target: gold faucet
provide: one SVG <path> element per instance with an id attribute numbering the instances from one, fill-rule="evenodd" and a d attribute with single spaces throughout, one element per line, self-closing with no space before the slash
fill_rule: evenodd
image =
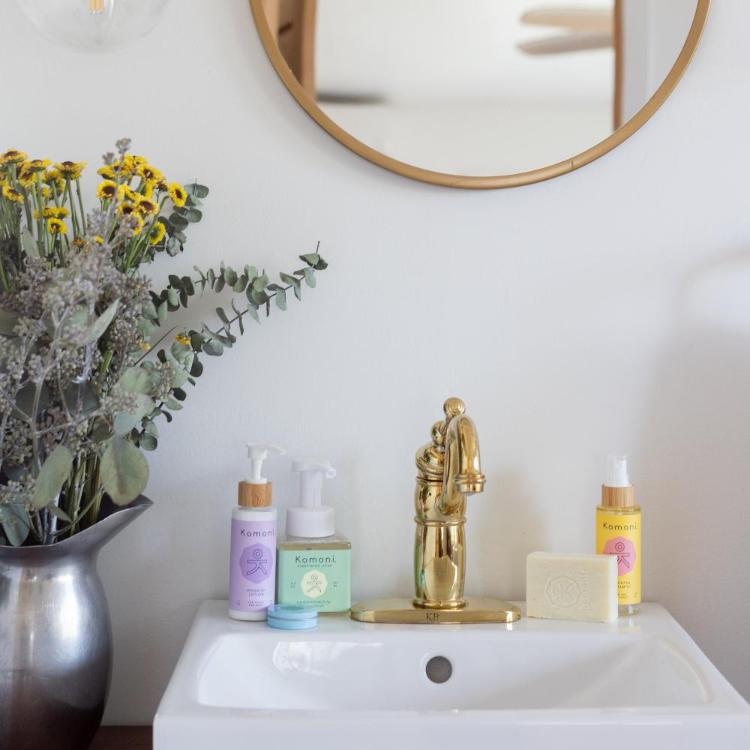
<path id="1" fill-rule="evenodd" d="M 484 491 L 485 477 L 481 470 L 478 436 L 474 423 L 465 413 L 465 404 L 459 398 L 448 398 L 443 405 L 445 419 L 435 423 L 431 430 L 432 441 L 417 451 L 416 462 L 418 471 L 414 496 L 416 528 L 414 550 L 415 597 L 411 600 L 388 599 L 356 604 L 352 607 L 351 618 L 367 622 L 407 623 L 512 622 L 521 616 L 518 608 L 499 599 L 464 599 L 465 563 L 465 516 L 467 496 Z"/>
<path id="2" fill-rule="evenodd" d="M 486 477 L 481 472 L 478 439 L 475 424 L 465 413 L 465 404 L 458 398 L 449 398 L 444 404 L 445 419 L 432 425 L 432 441 L 417 452 L 416 461 L 418 472 L 415 491 L 416 527 L 414 555 L 415 595 L 414 604 L 419 607 L 435 609 L 459 609 L 464 607 L 465 553 L 465 512 L 467 495 L 483 492 Z"/>

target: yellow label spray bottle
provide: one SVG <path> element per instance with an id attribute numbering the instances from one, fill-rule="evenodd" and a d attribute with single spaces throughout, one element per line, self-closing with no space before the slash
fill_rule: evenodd
<path id="1" fill-rule="evenodd" d="M 596 554 L 617 554 L 618 570 L 618 599 L 620 615 L 629 615 L 637 613 L 641 602 L 641 509 L 636 503 L 634 487 L 629 482 L 626 456 L 612 456 L 608 458 L 606 483 L 602 487 L 602 500 L 596 511 Z"/>

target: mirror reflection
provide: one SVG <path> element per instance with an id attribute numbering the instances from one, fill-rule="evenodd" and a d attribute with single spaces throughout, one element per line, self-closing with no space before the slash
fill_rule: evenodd
<path id="1" fill-rule="evenodd" d="M 285 61 L 306 92 L 331 119 L 357 139 L 388 156 L 425 169 L 459 175 L 504 175 L 521 173 L 566 160 L 604 140 L 642 108 L 668 75 L 687 37 L 698 0 L 391 0 L 262 0 L 266 18 Z"/>

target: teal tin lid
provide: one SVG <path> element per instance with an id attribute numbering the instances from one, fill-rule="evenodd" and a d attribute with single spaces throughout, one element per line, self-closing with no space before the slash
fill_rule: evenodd
<path id="1" fill-rule="evenodd" d="M 304 630 L 315 629 L 317 626 L 317 618 L 313 619 L 299 620 L 291 620 L 279 619 L 268 615 L 266 622 L 268 627 L 276 629 L 289 630 Z"/>
<path id="2" fill-rule="evenodd" d="M 267 612 L 268 617 L 281 621 L 296 622 L 317 621 L 318 613 L 317 608 L 298 605 L 284 604 L 275 604 L 269 606 Z"/>

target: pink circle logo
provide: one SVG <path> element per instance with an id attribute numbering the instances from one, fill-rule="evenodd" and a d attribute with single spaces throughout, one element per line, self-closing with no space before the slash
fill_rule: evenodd
<path id="1" fill-rule="evenodd" d="M 623 537 L 619 536 L 607 541 L 603 549 L 603 554 L 617 555 L 618 576 L 622 576 L 632 572 L 636 561 L 636 552 L 633 542 Z"/>

